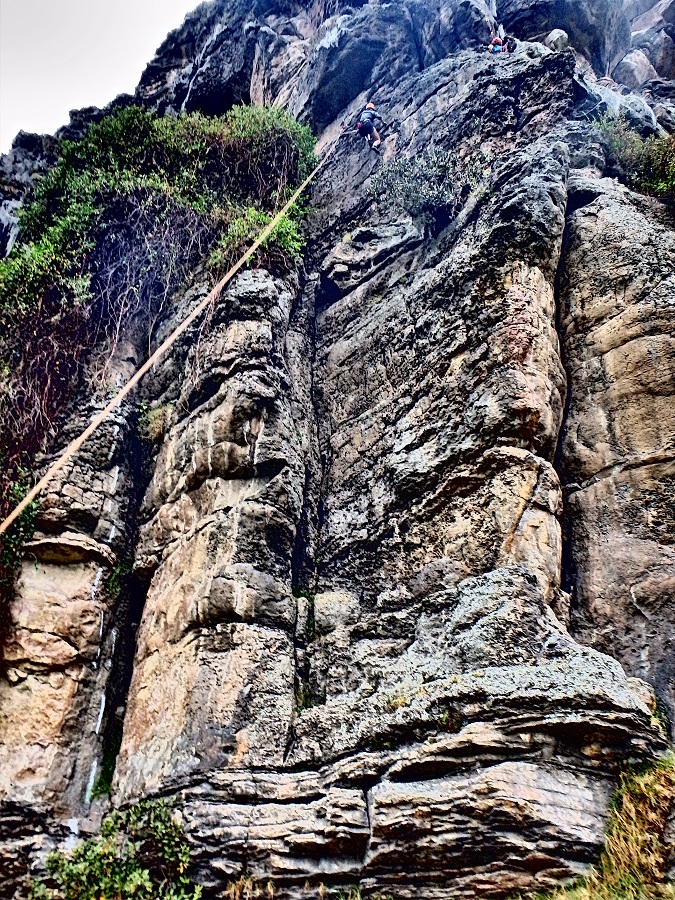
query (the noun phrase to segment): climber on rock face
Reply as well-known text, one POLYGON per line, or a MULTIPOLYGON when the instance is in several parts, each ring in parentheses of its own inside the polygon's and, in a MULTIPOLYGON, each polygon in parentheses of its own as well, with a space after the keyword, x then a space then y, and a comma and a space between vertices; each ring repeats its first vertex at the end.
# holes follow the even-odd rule
POLYGON ((502 26, 500 26, 499 34, 494 37, 487 48, 488 52, 495 54, 506 53, 511 53, 515 51, 517 47, 516 41, 511 37, 506 35, 502 26))
POLYGON ((374 125, 378 120, 386 127, 381 115, 377 111, 374 102, 368 102, 365 107, 361 110, 357 124, 357 128, 359 132, 371 149, 379 153, 379 147, 381 143, 381 139, 374 125))

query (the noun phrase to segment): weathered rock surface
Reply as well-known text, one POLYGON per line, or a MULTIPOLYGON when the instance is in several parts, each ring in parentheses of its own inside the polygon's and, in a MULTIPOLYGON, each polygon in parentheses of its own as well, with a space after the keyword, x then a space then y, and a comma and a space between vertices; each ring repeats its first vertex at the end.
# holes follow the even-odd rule
MULTIPOLYGON (((671 0, 661 0, 657 3, 628 0, 624 3, 624 11, 631 23, 631 41, 632 47, 642 52, 654 69, 653 77, 668 79, 675 77, 675 6, 671 0)), ((626 81, 616 75, 616 69, 614 77, 631 88, 635 89, 634 79, 626 81)), ((645 70, 644 63, 640 63, 640 69, 645 70)), ((628 58, 632 58, 635 54, 629 53, 628 58)))
MULTIPOLYGON (((43 502, 33 551, 19 582, 0 693, 0 896, 11 896, 19 878, 46 848, 93 827, 103 801, 89 801, 116 719, 125 723, 112 794, 116 804, 154 795, 174 796, 194 849, 196 877, 214 897, 242 873, 274 881, 280 896, 299 897, 348 883, 401 898, 475 897, 545 889, 584 870, 597 856, 618 771, 626 762, 653 757, 666 743, 652 722, 654 695, 673 712, 673 511, 675 231, 665 208, 607 179, 605 154, 587 114, 596 107, 627 109, 647 134, 658 127, 647 101, 598 78, 630 49, 629 20, 649 12, 614 2, 594 4, 443 2, 429 8, 408 0, 387 4, 262 3, 249 8, 233 1, 204 4, 169 38, 143 77, 137 96, 159 109, 221 112, 238 99, 283 103, 318 130, 325 150, 369 95, 378 101, 390 125, 379 158, 347 131, 315 184, 305 269, 298 278, 259 271, 240 274, 204 331, 193 329, 147 379, 141 395, 162 424, 147 479, 140 475, 132 409, 107 426, 43 502), (473 152, 479 141, 494 162, 456 217, 427 222, 370 193, 371 176, 395 156, 417 156, 432 145, 453 154, 473 152), (526 39, 564 27, 577 54, 523 41, 515 54, 494 58, 481 51, 498 20, 526 39), (100 588, 128 554, 135 572, 121 599, 100 588)), ((207 290, 200 284, 178 299, 159 336, 165 336, 207 290)), ((118 365, 124 380, 139 356, 129 347, 118 365)))
POLYGON ((647 56, 641 49, 633 49, 625 56, 614 70, 613 76, 616 81, 625 85, 632 90, 638 90, 645 84, 659 75, 647 56))
POLYGON ((672 229, 662 220, 658 204, 632 195, 612 182, 578 179, 573 188, 583 205, 571 215, 561 312, 565 352, 571 379, 571 401, 565 429, 562 462, 569 493, 569 511, 576 629, 592 646, 608 648, 632 672, 657 686, 660 698, 674 714, 672 601, 675 569, 673 497, 675 414, 675 369, 673 363, 673 298, 675 294, 675 242, 672 229))
POLYGON ((579 0, 575 2, 557 2, 553 0, 499 0, 498 14, 508 30, 513 30, 519 38, 531 39, 545 35, 554 27, 567 31, 573 45, 588 57, 600 75, 608 74, 612 67, 630 47, 630 28, 621 0, 579 0))

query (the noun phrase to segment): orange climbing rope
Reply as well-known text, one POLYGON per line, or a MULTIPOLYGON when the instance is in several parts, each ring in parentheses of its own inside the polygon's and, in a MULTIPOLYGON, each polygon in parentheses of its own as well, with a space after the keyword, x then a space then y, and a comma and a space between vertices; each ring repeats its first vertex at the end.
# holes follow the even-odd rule
POLYGON ((63 453, 50 467, 45 474, 11 513, 0 525, 0 534, 4 533, 82 446, 107 417, 133 389, 143 377, 189 327, 192 323, 211 303, 215 303, 225 286, 250 258, 260 246, 270 235, 287 212, 313 180, 335 150, 345 127, 343 123, 339 135, 317 165, 274 218, 263 230, 256 240, 241 258, 229 270, 206 297, 153 353, 118 393, 94 419, 79 437, 72 441, 63 453))

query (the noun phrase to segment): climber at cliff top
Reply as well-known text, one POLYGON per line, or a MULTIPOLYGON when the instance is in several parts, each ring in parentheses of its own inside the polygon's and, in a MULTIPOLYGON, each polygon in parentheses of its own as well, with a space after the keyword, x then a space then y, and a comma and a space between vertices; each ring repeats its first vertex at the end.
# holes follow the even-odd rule
POLYGON ((511 53, 515 51, 516 47, 516 43, 514 39, 510 37, 501 38, 500 36, 496 36, 491 42, 487 49, 492 53, 511 53))
POLYGON ((381 143, 381 139, 375 127, 375 123, 378 119, 385 128, 386 124, 381 116, 377 111, 374 102, 368 102, 365 107, 361 110, 357 124, 357 128, 359 132, 371 149, 379 153, 378 147, 381 143))

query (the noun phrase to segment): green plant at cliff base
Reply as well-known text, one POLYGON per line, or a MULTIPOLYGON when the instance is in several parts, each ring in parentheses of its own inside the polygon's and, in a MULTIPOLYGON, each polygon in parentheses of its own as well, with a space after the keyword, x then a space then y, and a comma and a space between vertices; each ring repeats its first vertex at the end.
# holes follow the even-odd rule
POLYGON ((619 788, 612 804, 604 849, 597 866, 590 875, 570 887, 560 889, 548 895, 538 895, 541 900, 642 900, 657 900, 661 898, 675 898, 675 885, 666 879, 671 848, 664 839, 669 818, 675 809, 675 755, 671 755, 658 763, 640 771, 628 771, 621 776, 619 788))
POLYGON ((190 861, 190 851, 180 826, 163 801, 143 801, 126 811, 113 813, 104 819, 100 837, 86 841, 70 853, 53 852, 47 858, 48 879, 33 883, 30 895, 31 900, 199 900, 201 888, 194 885, 186 874, 190 861))
POLYGON ((671 135, 660 137, 654 136, 644 139, 629 125, 625 117, 620 117, 605 117, 599 121, 600 132, 604 136, 610 156, 624 171, 629 185, 639 191, 664 198, 675 199, 675 136, 671 135))
POLYGON ((338 893, 338 900, 362 900, 360 887, 358 885, 352 886, 342 890, 338 893))
MULTIPOLYGON (((132 326, 137 342, 150 348, 163 321, 170 312, 172 297, 208 259, 214 276, 257 225, 268 221, 307 174, 314 161, 312 133, 280 109, 237 106, 223 117, 211 119, 197 113, 164 119, 133 105, 92 125, 79 141, 62 141, 58 146, 59 161, 38 181, 20 211, 20 235, 9 256, 0 263, 0 520, 15 504, 15 488, 34 467, 36 453, 50 449, 50 438, 87 371, 87 395, 108 389, 110 361, 123 330, 132 326)), ((292 218, 282 223, 255 259, 257 264, 291 268, 301 247, 297 224, 299 209, 292 218)), ((3 539, 0 579, 0 616, 6 610, 20 555, 3 539)), ((19 528, 10 540, 21 538, 19 528)))

